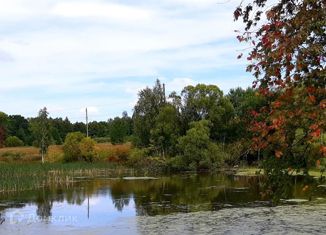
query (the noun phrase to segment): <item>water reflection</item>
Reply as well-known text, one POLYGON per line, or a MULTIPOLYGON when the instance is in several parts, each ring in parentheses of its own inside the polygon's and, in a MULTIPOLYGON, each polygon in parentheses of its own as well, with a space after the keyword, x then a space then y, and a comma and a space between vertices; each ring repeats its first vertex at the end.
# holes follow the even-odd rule
MULTIPOLYGON (((100 179, 86 180, 77 182, 73 185, 67 185, 55 186, 34 191, 29 191, 0 196, 0 213, 3 211, 8 214, 13 213, 12 208, 24 206, 25 210, 29 213, 33 213, 44 221, 54 216, 61 215, 70 215, 78 216, 79 220, 86 224, 94 222, 106 224, 109 220, 113 220, 120 217, 131 216, 149 216, 169 214, 175 212, 188 212, 218 210, 225 207, 258 206, 268 204, 269 202, 268 198, 262 198, 261 187, 264 180, 260 177, 235 176, 220 174, 218 175, 178 175, 148 180, 100 179)), ((303 184, 298 177, 291 186, 291 198, 301 198, 312 199, 325 196, 325 189, 316 190, 311 187, 311 190, 303 191, 303 184)))

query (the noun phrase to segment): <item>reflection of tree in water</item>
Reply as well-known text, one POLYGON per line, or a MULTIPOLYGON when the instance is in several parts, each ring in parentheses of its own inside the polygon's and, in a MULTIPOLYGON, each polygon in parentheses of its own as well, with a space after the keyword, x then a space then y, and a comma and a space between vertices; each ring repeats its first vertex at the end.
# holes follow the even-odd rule
POLYGON ((130 198, 122 197, 120 198, 112 198, 113 203, 115 207, 118 211, 122 211, 124 207, 124 206, 128 206, 130 201, 130 198))
POLYGON ((40 218, 45 219, 49 218, 52 214, 51 212, 53 204, 53 199, 49 193, 46 193, 45 189, 43 188, 42 192, 39 193, 37 197, 36 203, 37 205, 37 209, 36 213, 40 218))
POLYGON ((115 207, 118 211, 122 211, 124 207, 129 205, 130 200, 131 196, 133 190, 130 190, 130 187, 128 186, 128 182, 123 180, 117 180, 119 181, 114 181, 114 182, 111 186, 110 194, 111 194, 112 201, 115 207))
POLYGON ((226 187, 236 186, 237 184, 242 185, 244 182, 231 181, 232 177, 218 175, 214 176, 210 175, 193 175, 191 176, 186 176, 162 177, 157 180, 137 180, 131 181, 119 180, 111 183, 111 194, 114 203, 117 209, 120 210, 126 205, 124 199, 129 198, 125 195, 133 195, 135 203, 137 215, 147 215, 168 214, 172 212, 182 212, 197 211, 202 209, 201 206, 204 206, 206 210, 210 210, 214 209, 214 204, 219 194, 224 193, 226 187))
MULTIPOLYGON (((261 186, 265 181, 263 177, 230 176, 221 174, 219 175, 184 175, 161 177, 155 180, 94 180, 86 182, 80 182, 71 187, 52 187, 40 190, 36 192, 32 191, 21 192, 15 196, 11 196, 7 198, 0 198, 6 200, 24 202, 35 202, 37 205, 37 215, 43 218, 47 218, 51 215, 51 211, 54 201, 66 201, 70 204, 82 205, 90 197, 98 195, 102 195, 103 197, 112 198, 112 202, 118 211, 123 211, 124 208, 129 205, 131 200, 134 200, 137 215, 149 215, 168 214, 172 212, 187 212, 205 210, 216 210, 225 207, 226 204, 237 205, 242 205, 256 202, 262 200, 261 193, 262 188, 261 186)), ((293 177, 289 187, 290 197, 301 198, 307 197, 307 192, 301 189, 307 184, 301 179, 293 177)), ((313 191, 315 197, 320 196, 319 191, 313 191)))

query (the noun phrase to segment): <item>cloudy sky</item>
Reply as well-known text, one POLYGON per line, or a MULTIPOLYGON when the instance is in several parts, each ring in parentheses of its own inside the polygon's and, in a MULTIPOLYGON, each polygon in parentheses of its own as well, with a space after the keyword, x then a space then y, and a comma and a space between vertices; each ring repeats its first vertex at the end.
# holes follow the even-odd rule
POLYGON ((152 86, 157 78, 165 83, 168 92, 175 90, 179 92, 185 85, 200 83, 216 84, 225 92, 234 87, 248 87, 252 81, 250 74, 245 73, 245 61, 235 59, 244 45, 240 45, 235 38, 234 30, 242 26, 233 21, 232 14, 240 0, 89 0, 0 0, 0 110, 8 114, 19 114, 29 117, 36 116, 39 109, 46 106, 52 117, 67 117, 74 122, 84 120, 84 107, 89 107, 91 120, 104 120, 121 114, 125 109, 130 115, 137 98, 137 91, 148 86, 152 86))

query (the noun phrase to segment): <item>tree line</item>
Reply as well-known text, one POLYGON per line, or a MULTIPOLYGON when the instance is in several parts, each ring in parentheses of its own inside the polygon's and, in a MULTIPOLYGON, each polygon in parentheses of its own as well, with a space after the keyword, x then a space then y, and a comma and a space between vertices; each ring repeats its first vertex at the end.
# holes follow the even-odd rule
MULTIPOLYGON (((251 120, 250 116, 252 112, 257 111, 266 104, 267 100, 254 89, 250 88, 245 89, 239 88, 233 89, 226 95, 215 85, 199 84, 195 86, 186 86, 180 94, 173 92, 167 96, 162 83, 158 79, 152 88, 148 87, 138 92, 138 99, 132 117, 128 116, 127 112, 123 112, 122 116, 104 121, 94 121, 89 123, 89 136, 99 142, 110 142, 114 144, 127 142, 132 142, 135 147, 146 150, 144 154, 164 158, 173 158, 172 162, 175 167, 185 169, 190 168, 195 169, 215 167, 224 160, 231 164, 236 164, 240 156, 256 158, 254 153, 250 151, 251 134, 248 127, 251 120)), ((0 114, 0 147, 8 147, 30 145, 38 146, 41 150, 52 144, 62 145, 68 134, 74 132, 86 133, 86 125, 82 122, 71 123, 68 118, 50 118, 46 108, 42 108, 36 118, 25 118, 20 115, 12 115, 0 114)))
MULTIPOLYGON (((0 111, 0 147, 29 146, 35 145, 38 146, 38 142, 40 130, 37 129, 45 125, 48 133, 49 143, 50 144, 62 145, 68 133, 77 132, 86 133, 86 124, 82 122, 77 122, 73 123, 67 118, 54 118, 48 117, 48 112, 46 108, 40 110, 38 117, 31 118, 26 118, 20 115, 8 115, 0 111), (41 120, 45 118, 46 119, 46 123, 42 125, 41 120)), ((114 119, 110 119, 106 121, 94 121, 89 123, 89 136, 100 142, 103 141, 110 141, 114 143, 121 143, 125 141, 126 137, 132 135, 132 119, 128 116, 127 112, 123 112, 122 117, 115 117, 114 119)))

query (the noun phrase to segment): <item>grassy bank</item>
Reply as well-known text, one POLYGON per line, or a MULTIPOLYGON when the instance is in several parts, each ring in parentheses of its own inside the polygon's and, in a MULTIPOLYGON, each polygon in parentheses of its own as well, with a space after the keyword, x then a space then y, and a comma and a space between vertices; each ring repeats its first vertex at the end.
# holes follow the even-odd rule
MULTIPOLYGON (((262 169, 255 167, 243 167, 245 168, 241 168, 237 169, 236 174, 236 175, 243 176, 253 176, 257 175, 264 174, 264 172, 262 169)), ((310 176, 320 178, 321 176, 325 176, 326 175, 322 173, 320 169, 313 168, 315 169, 309 169, 308 173, 310 176)), ((301 172, 297 173, 292 174, 294 175, 299 175, 303 173, 301 172)))
POLYGON ((149 173, 154 174, 161 172, 163 164, 153 158, 141 156, 140 160, 138 155, 132 154, 133 149, 130 143, 115 145, 107 143, 97 143, 95 146, 95 152, 94 163, 81 161, 68 163, 64 163, 64 153, 62 145, 53 145, 49 147, 48 152, 45 158, 45 164, 41 164, 41 157, 39 153, 39 149, 34 147, 22 147, 0 148, 0 193, 4 193, 17 191, 30 190, 42 187, 46 187, 51 185, 70 184, 78 180, 82 177, 107 177, 132 176, 136 174, 140 174, 145 175, 149 173))

